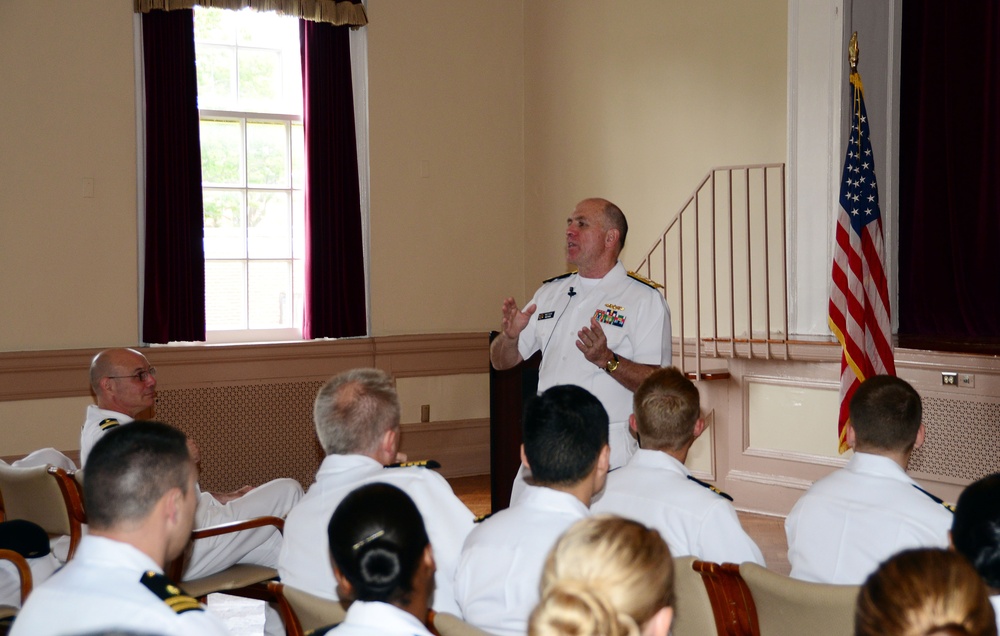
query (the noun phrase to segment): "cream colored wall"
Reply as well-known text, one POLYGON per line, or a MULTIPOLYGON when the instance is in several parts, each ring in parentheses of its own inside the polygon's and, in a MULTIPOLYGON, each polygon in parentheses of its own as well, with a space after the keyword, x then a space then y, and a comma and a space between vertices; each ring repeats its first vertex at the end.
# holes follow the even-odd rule
POLYGON ((4 97, 0 101, 0 273, 0 351, 71 348, 136 343, 137 329, 136 152, 132 13, 130 0, 0 2, 0 82, 4 97), (93 179, 93 197, 84 197, 84 179, 93 179))
POLYGON ((2 430, 2 443, 0 443, 0 455, 17 455, 26 454, 38 448, 51 447, 61 450, 79 450, 80 433, 86 407, 94 402, 90 397, 75 397, 34 400, 0 402, 0 430, 2 430))
POLYGON ((372 0, 369 4, 369 65, 371 160, 371 294, 373 334, 449 331, 486 331, 499 326, 499 310, 503 295, 523 292, 523 136, 523 32, 521 2, 469 2, 465 0, 372 0))
POLYGON ((421 406, 429 405, 430 421, 449 421, 466 419, 489 418, 489 373, 469 374, 445 377, 425 377, 397 378, 396 385, 401 405, 401 423, 419 423, 421 419, 421 406))
MULTIPOLYGON (((520 290, 523 284, 523 48, 521 3, 470 3, 463 0, 374 0, 370 7, 369 52, 371 151, 371 335, 484 331, 495 326, 501 295, 520 290)), ((0 352, 134 344, 138 341, 138 310, 135 98, 132 3, 128 0, 87 0, 69 3, 51 1, 0 3, 0 49, 4 98, 0 106, 0 211, 0 290, 0 352), (84 179, 94 179, 94 197, 84 197, 84 179)))
POLYGON ((634 267, 711 166, 784 161, 786 132, 786 80, 787 4, 784 0, 744 3, 710 0, 702 2, 665 2, 661 0, 640 0, 621 5, 600 0, 525 0, 525 160, 526 271, 528 294, 542 279, 564 270, 562 232, 566 216, 578 199, 601 195, 618 203, 629 218, 630 232, 623 260, 627 266, 634 267))

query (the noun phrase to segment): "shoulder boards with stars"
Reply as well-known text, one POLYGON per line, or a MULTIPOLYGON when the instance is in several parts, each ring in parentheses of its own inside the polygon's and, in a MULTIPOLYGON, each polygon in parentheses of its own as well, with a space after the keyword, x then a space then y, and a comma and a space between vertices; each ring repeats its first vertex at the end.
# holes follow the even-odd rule
POLYGON ((630 271, 627 274, 628 277, 633 279, 646 285, 654 289, 662 289, 663 285, 642 276, 634 272, 630 271))
POLYGON ((933 501, 938 504, 942 506, 953 513, 955 512, 955 505, 948 503, 917 485, 913 484, 914 488, 915 488, 927 496, 933 501))
POLYGON ((98 423, 98 425, 102 431, 106 431, 116 427, 120 425, 120 422, 115 418, 107 418, 98 423))
POLYGON ((141 583, 167 604, 175 613, 180 614, 190 611, 203 611, 201 604, 194 598, 186 594, 164 575, 153 571, 148 571, 140 578, 141 583))
POLYGON ((700 480, 690 475, 686 478, 708 489, 722 497, 730 501, 733 501, 733 497, 721 490, 714 486, 710 484, 700 480))
POLYGON ((338 624, 334 624, 305 631, 305 636, 325 636, 333 632, 332 631, 338 624))
POLYGON ((420 460, 416 461, 399 462, 391 464, 385 466, 385 468, 395 468, 418 467, 433 469, 438 469, 442 466, 438 461, 432 460, 420 460))
POLYGON ((542 281, 543 284, 546 284, 555 281, 563 279, 577 273, 578 270, 574 270, 542 281))
POLYGON ((480 515, 474 518, 474 523, 478 524, 482 522, 491 517, 494 513, 491 512, 491 513, 480 515))

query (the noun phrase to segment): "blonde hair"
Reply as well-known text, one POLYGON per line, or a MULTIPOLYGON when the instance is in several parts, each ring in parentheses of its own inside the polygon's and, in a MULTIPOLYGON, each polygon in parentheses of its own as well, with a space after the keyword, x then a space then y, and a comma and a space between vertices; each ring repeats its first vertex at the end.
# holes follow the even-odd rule
POLYGON ((656 370, 645 379, 633 394, 633 405, 640 441, 643 448, 658 450, 680 450, 694 441, 694 429, 701 414, 699 390, 677 367, 665 367, 656 370))
POLYGON ((636 522, 612 515, 599 515, 579 521, 567 530, 549 553, 544 567, 540 586, 541 600, 529 618, 528 636, 584 635, 638 636, 641 627, 661 609, 674 605, 673 563, 668 547, 658 533, 636 522))
POLYGON ((956 552, 938 549, 916 549, 901 552, 884 562, 863 584, 858 597, 855 614, 855 636, 997 636, 997 626, 986 585, 966 559, 956 552))

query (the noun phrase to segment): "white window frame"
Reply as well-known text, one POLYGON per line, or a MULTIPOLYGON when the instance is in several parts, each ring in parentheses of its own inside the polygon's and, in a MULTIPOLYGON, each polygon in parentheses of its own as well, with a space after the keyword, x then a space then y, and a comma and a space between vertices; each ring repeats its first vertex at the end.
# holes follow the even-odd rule
MULTIPOLYGON (((371 333, 370 252, 370 170, 368 92, 368 61, 367 28, 351 29, 349 36, 350 43, 359 177, 367 325, 366 332, 371 333)), ((142 342, 143 317, 145 242, 145 103, 141 14, 133 14, 133 33, 135 68, 136 140, 136 167, 137 255, 137 299, 138 331, 135 341, 142 342)), ((300 328, 290 329, 243 330, 206 332, 206 342, 174 342, 163 345, 152 343, 142 343, 147 346, 174 346, 302 341, 300 328)), ((367 0, 362 0, 367 9, 367 0)))

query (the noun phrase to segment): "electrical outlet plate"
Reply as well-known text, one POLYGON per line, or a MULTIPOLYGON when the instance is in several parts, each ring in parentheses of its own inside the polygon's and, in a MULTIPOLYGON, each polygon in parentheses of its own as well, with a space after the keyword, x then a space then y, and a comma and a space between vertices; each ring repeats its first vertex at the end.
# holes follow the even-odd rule
POLYGON ((958 386, 958 374, 955 372, 942 372, 942 384, 946 386, 958 386))

